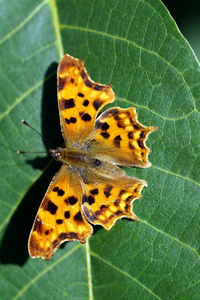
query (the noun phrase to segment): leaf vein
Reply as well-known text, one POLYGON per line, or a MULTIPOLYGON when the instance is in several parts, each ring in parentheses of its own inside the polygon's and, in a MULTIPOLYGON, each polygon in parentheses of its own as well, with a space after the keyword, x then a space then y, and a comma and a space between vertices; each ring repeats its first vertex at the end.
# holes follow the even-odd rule
POLYGON ((126 272, 122 270, 121 270, 117 267, 104 259, 93 252, 90 252, 91 254, 92 255, 103 262, 108 265, 112 268, 129 278, 134 281, 143 288, 147 291, 157 299, 161 299, 160 300, 162 299, 156 295, 153 291, 148 288, 143 284, 140 282, 135 278, 126 272))
POLYGON ((67 257, 73 253, 79 248, 82 246, 79 244, 72 249, 60 258, 53 263, 47 267, 41 272, 39 273, 26 284, 17 294, 13 299, 14 300, 15 300, 22 296, 30 287, 32 285, 44 275, 50 270, 54 268, 54 267, 60 263, 67 257))
POLYGON ((140 217, 139 221, 154 229, 156 231, 161 232, 159 233, 163 234, 169 238, 177 242, 183 246, 187 248, 196 254, 199 259, 199 255, 196 250, 191 247, 188 245, 182 242, 176 238, 163 231, 160 229, 159 229, 151 224, 145 220, 142 220, 140 217))
POLYGON ((12 30, 0 40, 0 45, 4 43, 5 41, 9 39, 22 28, 23 28, 23 26, 31 20, 42 8, 46 5, 48 1, 46 0, 45 0, 39 4, 25 19, 12 30))
POLYGON ((162 61, 166 63, 166 65, 173 69, 173 70, 177 72, 187 87, 189 92, 190 92, 191 98, 193 102, 194 107, 195 109, 195 101, 190 89, 182 73, 176 69, 173 65, 164 58, 162 57, 157 53, 151 50, 145 48, 125 38, 119 36, 115 36, 109 33, 103 32, 89 28, 86 28, 78 26, 68 25, 60 24, 60 28, 62 29, 63 28, 67 29, 84 31, 88 33, 93 33, 99 35, 105 36, 110 38, 119 40, 127 43, 130 44, 135 47, 151 54, 162 60, 162 61))

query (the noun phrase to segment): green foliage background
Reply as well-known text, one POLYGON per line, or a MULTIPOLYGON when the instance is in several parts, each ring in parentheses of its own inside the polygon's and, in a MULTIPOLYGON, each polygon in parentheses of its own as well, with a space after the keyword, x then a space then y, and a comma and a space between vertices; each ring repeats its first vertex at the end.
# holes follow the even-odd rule
POLYGON ((127 0, 123 1, 59 0, 29 0, 9 1, 1 0, 0 5, 0 205, 0 239, 1 243, 0 256, 0 299, 178 299, 199 299, 199 214, 200 182, 200 73, 199 64, 190 46, 181 34, 169 13, 159 0, 127 0), (109 233, 102 228, 96 227, 94 236, 84 246, 74 242, 63 245, 49 262, 37 259, 29 259, 27 251, 27 240, 37 210, 50 181, 59 166, 44 154, 35 154, 17 155, 15 150, 36 151, 47 151, 49 147, 32 131, 21 124, 19 120, 24 119, 59 147, 63 142, 60 133, 56 95, 56 67, 64 52, 83 59, 92 79, 102 83, 112 83, 117 96, 114 105, 124 107, 136 106, 139 117, 139 121, 145 125, 156 125, 160 129, 149 136, 148 145, 153 151, 149 158, 153 165, 147 170, 132 168, 126 169, 128 174, 148 181, 148 187, 143 190, 143 199, 134 202, 134 211, 140 219, 137 223, 124 219, 117 222, 109 233))

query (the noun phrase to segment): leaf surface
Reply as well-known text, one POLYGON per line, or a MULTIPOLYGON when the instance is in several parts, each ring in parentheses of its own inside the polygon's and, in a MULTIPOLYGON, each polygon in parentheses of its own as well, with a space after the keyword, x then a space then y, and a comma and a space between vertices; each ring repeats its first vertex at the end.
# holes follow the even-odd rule
POLYGON ((0 5, 0 148, 1 152, 0 161, 0 238, 1 242, 0 259, 0 287, 1 299, 173 299, 199 299, 199 250, 200 136, 200 73, 199 64, 190 46, 181 34, 169 13, 159 0, 92 1, 58 0, 12 1, 1 0, 0 5), (112 83, 116 96, 116 101, 113 106, 127 107, 135 106, 141 123, 147 126, 154 125, 158 126, 158 131, 150 136, 147 143, 152 152, 149 158, 153 165, 148 169, 126 168, 127 174, 146 180, 149 186, 142 192, 144 198, 134 202, 134 211, 139 218, 138 223, 122 219, 108 232, 98 226, 86 245, 81 245, 75 242, 63 245, 49 262, 29 258, 27 251, 28 236, 37 210, 50 181, 59 166, 44 154, 35 154, 17 155, 15 150, 34 151, 48 151, 49 145, 31 130, 20 123, 23 118, 57 146, 62 144, 57 106, 56 83, 56 70, 58 62, 64 53, 83 59, 92 79, 104 84, 112 83))

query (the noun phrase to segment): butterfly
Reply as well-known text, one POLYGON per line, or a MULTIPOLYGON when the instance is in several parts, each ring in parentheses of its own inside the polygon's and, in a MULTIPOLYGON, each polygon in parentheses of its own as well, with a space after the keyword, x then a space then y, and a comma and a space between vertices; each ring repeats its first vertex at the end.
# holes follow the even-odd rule
POLYGON ((142 168, 149 167, 148 155, 151 151, 145 144, 148 134, 157 130, 156 126, 145 127, 137 121, 137 115, 134 107, 124 109, 117 107, 107 109, 97 117, 98 112, 107 104, 115 101, 115 94, 112 89, 112 85, 105 85, 92 81, 84 65, 83 61, 66 54, 61 60, 58 67, 57 78, 58 101, 61 129, 65 144, 65 148, 50 149, 50 154, 63 165, 53 178, 39 208, 29 237, 28 248, 30 256, 49 260, 63 242, 76 240, 83 244, 93 233, 92 225, 101 224, 106 230, 110 230, 117 220, 124 217, 134 220, 139 219, 132 211, 132 202, 136 199, 141 198, 141 189, 147 185, 146 181, 127 176, 125 172, 119 166, 136 166, 142 168))

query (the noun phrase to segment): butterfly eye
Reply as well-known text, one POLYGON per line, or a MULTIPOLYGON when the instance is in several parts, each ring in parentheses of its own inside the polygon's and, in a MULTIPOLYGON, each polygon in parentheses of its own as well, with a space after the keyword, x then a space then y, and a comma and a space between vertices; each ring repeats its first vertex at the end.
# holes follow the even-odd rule
POLYGON ((101 165, 102 163, 100 160, 95 158, 94 160, 93 158, 93 163, 95 167, 97 167, 101 165))

